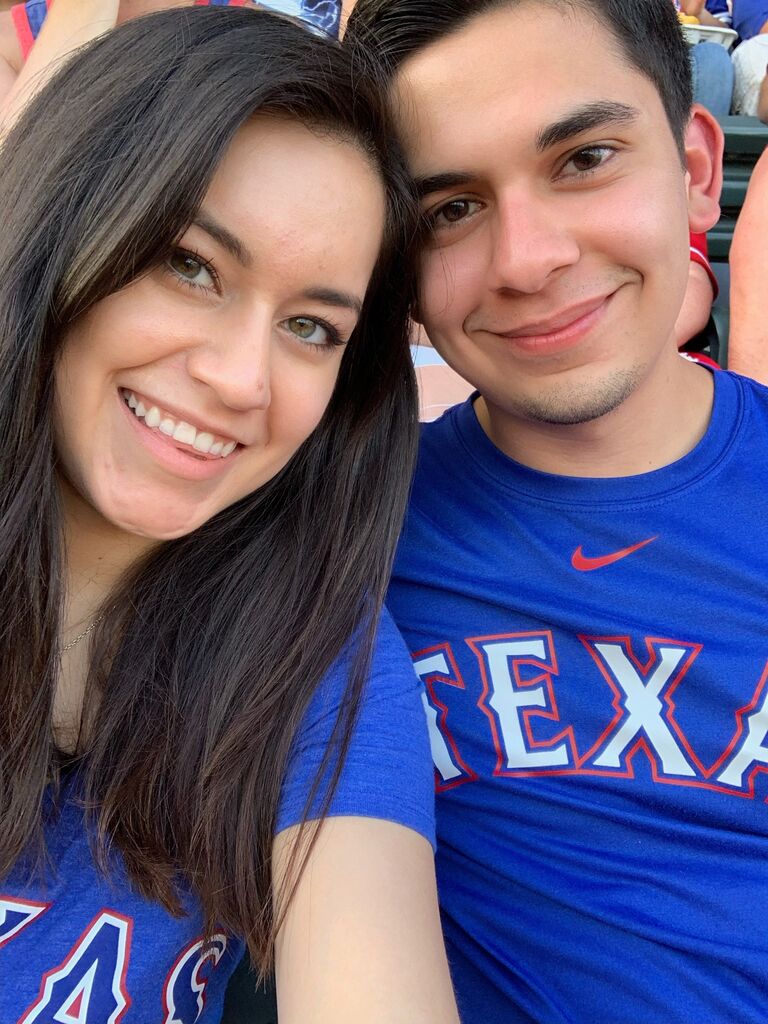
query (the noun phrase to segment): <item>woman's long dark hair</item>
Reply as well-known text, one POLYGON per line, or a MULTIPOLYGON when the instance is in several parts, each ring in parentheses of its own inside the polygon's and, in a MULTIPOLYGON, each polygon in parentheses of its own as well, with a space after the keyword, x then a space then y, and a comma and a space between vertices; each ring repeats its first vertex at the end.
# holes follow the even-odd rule
MULTIPOLYGON (((78 316, 161 261, 192 219, 226 148, 241 125, 256 111, 291 118, 363 149, 385 183, 388 214, 382 250, 325 418, 277 478, 186 537, 160 545, 111 596, 94 644, 79 774, 87 807, 95 809, 100 863, 107 866, 110 847, 118 849, 139 892, 180 913, 180 879, 202 900, 208 929, 223 926, 245 937, 255 962, 269 962, 277 917, 271 896, 271 845, 282 776, 298 724, 319 681, 355 633, 360 651, 350 670, 349 697, 337 724, 333 768, 336 775, 349 739, 409 486, 416 432, 415 389, 407 342, 411 243, 415 215, 405 169, 392 139, 383 100, 341 49, 276 16, 261 12, 204 8, 162 13, 124 26, 76 56, 38 96, 0 153, 0 605, 0 880, 30 851, 42 851, 47 794, 56 789, 58 759, 52 730, 65 561, 53 439, 53 373, 60 341, 78 316)), ((338 224, 340 239, 358 225, 338 224)))

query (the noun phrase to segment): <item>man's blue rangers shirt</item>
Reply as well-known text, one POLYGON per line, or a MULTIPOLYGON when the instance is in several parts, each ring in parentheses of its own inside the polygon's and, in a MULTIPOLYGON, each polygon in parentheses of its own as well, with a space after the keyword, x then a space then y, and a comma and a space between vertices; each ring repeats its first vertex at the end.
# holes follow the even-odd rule
POLYGON ((425 686, 437 791, 438 882, 451 967, 463 1024, 765 1024, 768 1019, 768 424, 768 389, 726 372, 716 372, 712 423, 698 446, 679 462, 652 473, 621 479, 585 479, 544 474, 513 462, 494 447, 479 425, 470 400, 424 428, 418 472, 389 602, 425 686))
MULTIPOLYGON (((133 893, 117 856, 109 880, 100 876, 93 863, 81 811, 72 793, 56 826, 48 831, 48 848, 54 870, 44 884, 29 885, 18 870, 0 883, 0 1024, 213 1024, 220 1020, 225 987, 244 950, 241 940, 221 930, 204 946, 200 907, 190 895, 186 901, 187 916, 179 919, 133 893)), ((387 819, 416 830, 434 844, 432 769, 418 681, 414 676, 407 652, 388 616, 380 626, 378 644, 358 723, 330 813, 387 819)), ((304 805, 327 744, 346 685, 347 665, 342 660, 317 691, 297 740, 284 786, 277 825, 279 831, 301 820, 304 805)))

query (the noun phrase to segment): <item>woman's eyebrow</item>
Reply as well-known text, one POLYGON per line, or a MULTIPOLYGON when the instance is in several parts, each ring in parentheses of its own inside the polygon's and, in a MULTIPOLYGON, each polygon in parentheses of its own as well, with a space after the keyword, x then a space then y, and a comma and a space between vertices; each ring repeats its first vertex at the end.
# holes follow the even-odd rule
POLYGON ((604 101, 591 103, 577 108, 563 118, 545 127, 537 134, 536 149, 539 153, 567 141, 575 136, 594 129, 628 125, 639 118, 641 112, 633 107, 616 102, 604 101))
POLYGON ((209 215, 203 211, 198 211, 191 224, 198 227, 224 248, 246 269, 250 269, 253 264, 253 258, 246 245, 226 228, 209 215))

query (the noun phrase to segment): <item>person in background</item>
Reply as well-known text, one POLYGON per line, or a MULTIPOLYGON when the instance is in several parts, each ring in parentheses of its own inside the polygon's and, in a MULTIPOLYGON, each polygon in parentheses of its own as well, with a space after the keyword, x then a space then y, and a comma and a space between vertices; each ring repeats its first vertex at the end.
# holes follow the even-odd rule
POLYGON ((726 0, 680 0, 680 9, 682 13, 696 17, 702 25, 713 27, 730 27, 732 23, 732 16, 726 0))
POLYGON ((742 41, 735 50, 732 56, 735 74, 733 113, 757 117, 761 88, 766 76, 766 67, 768 63, 768 0, 733 0, 733 27, 739 34, 742 41))
POLYGON ((16 104, 20 109, 29 98, 31 90, 41 87, 59 60, 91 38, 96 31, 104 31, 138 17, 161 10, 190 6, 205 6, 267 8, 299 18, 307 25, 333 38, 339 37, 341 0, 268 0, 264 3, 257 3, 253 0, 106 0, 63 0, 58 0, 56 17, 48 24, 43 37, 45 43, 41 52, 38 48, 30 61, 30 54, 54 4, 54 0, 25 0, 25 2, 3 5, 0 17, 0 116, 7 128, 12 122, 16 104))
POLYGON ((768 458, 768 388, 727 371, 712 371, 679 358, 675 326, 688 278, 689 235, 708 231, 718 220, 724 134, 713 115, 692 102, 689 55, 668 0, 358 0, 345 38, 377 55, 386 74, 425 220, 416 311, 435 347, 479 393, 423 429, 419 462, 388 601, 427 688, 437 799, 439 892, 452 973, 463 1024, 698 1024, 764 1024, 768 983, 766 767, 768 763, 768 458))
MULTIPOLYGON (((714 114, 719 117, 727 116, 730 112, 732 103, 734 83, 734 70, 728 50, 713 41, 703 41, 691 46, 691 57, 693 73, 693 88, 694 100, 701 103, 714 114)), ((725 27, 724 17, 730 17, 726 3, 725 12, 720 11, 721 4, 725 4, 725 0, 714 0, 713 6, 718 13, 710 13, 710 3, 705 4, 704 0, 676 0, 676 6, 680 13, 696 18, 701 24, 713 27, 725 27)))
POLYGON ((757 115, 763 123, 768 124, 768 65, 766 68, 766 76, 762 82, 759 95, 757 115))
POLYGON ((0 645, 0 1021, 218 1021, 227 980, 245 948, 262 969, 275 960, 281 1024, 458 1023, 439 926, 433 864, 433 794, 422 695, 401 640, 382 606, 415 454, 416 403, 408 343, 409 257, 416 226, 414 194, 380 94, 340 47, 275 14, 208 8, 169 11, 123 25, 79 50, 34 98, 0 148, 0 423, 0 587, 5 620, 0 645))

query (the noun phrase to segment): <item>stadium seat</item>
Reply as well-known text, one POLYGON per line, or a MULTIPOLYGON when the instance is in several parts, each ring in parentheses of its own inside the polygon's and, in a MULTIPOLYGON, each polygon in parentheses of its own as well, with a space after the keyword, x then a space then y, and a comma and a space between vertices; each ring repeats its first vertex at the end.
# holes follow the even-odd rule
POLYGON ((275 990, 271 979, 264 985, 258 985, 256 976, 251 970, 247 955, 235 970, 227 989, 222 1024, 277 1024, 277 1011, 275 990))
POLYGON ((719 222, 708 234, 709 258, 714 262, 727 262, 736 221, 743 204, 752 171, 759 157, 768 143, 768 127, 754 117, 730 116, 719 119, 725 135, 724 179, 721 203, 722 213, 719 222))

